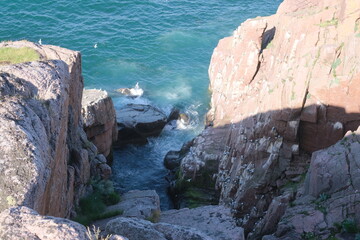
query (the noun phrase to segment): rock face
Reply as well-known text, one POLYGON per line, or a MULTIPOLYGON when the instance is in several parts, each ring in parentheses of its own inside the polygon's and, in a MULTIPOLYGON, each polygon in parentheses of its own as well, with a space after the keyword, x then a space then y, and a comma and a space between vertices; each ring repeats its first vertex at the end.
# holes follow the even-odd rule
POLYGON ((29 47, 35 49, 44 61, 0 66, 0 133, 0 151, 2 155, 0 159, 0 211, 12 206, 21 205, 29 207, 44 215, 61 216, 70 216, 74 204, 86 192, 91 170, 92 163, 97 161, 97 148, 87 139, 81 123, 81 100, 83 85, 81 70, 81 57, 79 52, 69 50, 53 46, 39 45, 24 41, 0 43, 0 47, 29 47))
POLYGON ((108 157, 112 150, 112 143, 117 140, 117 134, 116 115, 114 107, 112 100, 108 95, 106 91, 99 90, 95 89, 90 89, 88 90, 84 90, 83 94, 82 103, 82 114, 84 125, 84 129, 86 133, 89 140, 94 143, 97 148, 99 153, 104 155, 108 157))
POLYGON ((86 235, 86 230, 84 226, 78 223, 66 219, 44 216, 39 215, 37 212, 26 207, 18 207, 14 208, 11 208, 0 213, 0 239, 4 239, 21 240, 25 239, 30 240, 43 240, 47 239, 58 240, 86 240, 90 239, 86 235))
MULTIPOLYGON (((324 0, 304 1, 284 0, 276 15, 248 20, 237 29, 232 36, 221 40, 214 51, 209 69, 211 97, 211 109, 206 117, 210 126, 198 137, 194 140, 189 152, 182 161, 181 166, 182 171, 181 178, 192 182, 203 181, 199 172, 213 172, 217 188, 221 192, 220 203, 230 207, 247 234, 253 230, 269 209, 280 215, 266 218, 278 221, 285 210, 282 206, 295 198, 294 192, 285 190, 287 186, 299 184, 307 170, 311 152, 334 145, 349 130, 356 130, 360 123, 360 101, 359 96, 360 72, 359 57, 360 45, 360 22, 359 18, 360 2, 356 0, 324 0), (214 166, 218 166, 218 170, 214 170, 214 166)), ((272 232, 277 227, 268 225, 266 231, 272 232)), ((258 239, 255 233, 251 233, 254 239, 258 239)))
POLYGON ((130 143, 147 143, 147 137, 158 136, 161 132, 167 122, 167 116, 162 112, 158 109, 149 105, 135 104, 128 104, 117 112, 118 130, 118 138, 117 145, 121 146, 130 143))
POLYGON ((230 239, 235 240, 240 240, 244 239, 244 233, 242 228, 236 226, 235 220, 231 217, 230 209, 226 208, 223 206, 207 206, 191 209, 170 210, 162 213, 161 215, 160 222, 194 228, 206 234, 210 237, 214 239, 221 240, 226 240, 230 239))

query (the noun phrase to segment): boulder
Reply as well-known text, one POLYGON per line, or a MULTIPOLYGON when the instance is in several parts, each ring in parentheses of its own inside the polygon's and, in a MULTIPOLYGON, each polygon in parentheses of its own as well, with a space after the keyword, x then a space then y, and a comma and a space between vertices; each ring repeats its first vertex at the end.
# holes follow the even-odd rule
POLYGON ((106 91, 94 89, 89 89, 83 91, 82 106, 82 114, 84 126, 85 131, 89 140, 94 143, 97 148, 99 153, 105 155, 105 157, 108 157, 112 150, 112 144, 117 138, 117 133, 116 116, 114 107, 113 103, 111 99, 108 95, 106 91))
POLYGON ((204 233, 213 239, 222 240, 226 240, 230 239, 235 240, 245 240, 244 233, 242 228, 236 226, 236 221, 231 217, 230 209, 223 206, 207 206, 198 208, 188 209, 186 208, 178 210, 171 210, 162 212, 160 219, 160 223, 164 222, 170 224, 177 225, 194 228, 204 233))
POLYGON ((123 236, 127 237, 132 240, 146 240, 150 239, 163 240, 171 239, 182 240, 187 240, 191 239, 196 240, 211 240, 211 238, 200 232, 194 229, 190 228, 173 225, 164 223, 160 223, 154 224, 148 221, 140 219, 128 218, 119 217, 110 221, 106 226, 106 233, 111 234, 119 234, 123 236))
MULTIPOLYGON (((153 221, 157 221, 160 215, 160 200, 158 195, 155 190, 133 190, 125 193, 121 196, 121 201, 117 204, 110 206, 106 208, 105 212, 111 212, 118 211, 122 212, 121 217, 130 217, 149 220, 153 221)), ((111 218, 99 220, 93 223, 94 225, 98 227, 102 230, 104 230, 107 223, 117 217, 111 217, 111 218)))
POLYGON ((119 146, 130 143, 147 143, 147 137, 158 136, 161 132, 165 125, 167 121, 167 116, 162 112, 158 109, 154 107, 149 105, 135 104, 128 104, 117 111, 117 115, 118 127, 118 139, 116 143, 119 146))
POLYGON ((143 219, 148 219, 155 215, 160 215, 160 200, 158 195, 155 190, 133 190, 126 193, 121 196, 121 200, 118 204, 111 206, 107 207, 106 211, 122 210, 123 212, 122 217, 133 217, 143 219))
POLYGON ((47 239, 58 240, 87 240, 89 239, 86 234, 86 228, 80 224, 66 219, 40 215, 35 211, 26 207, 14 207, 0 213, 0 239, 4 239, 21 240, 25 239, 30 240, 43 240, 47 239))

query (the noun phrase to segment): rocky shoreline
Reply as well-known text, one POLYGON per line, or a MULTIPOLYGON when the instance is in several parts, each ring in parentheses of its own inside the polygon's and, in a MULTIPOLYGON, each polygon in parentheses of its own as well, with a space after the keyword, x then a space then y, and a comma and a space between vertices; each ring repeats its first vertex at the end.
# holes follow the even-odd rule
MULTIPOLYGON (((360 235, 360 96, 359 92, 360 76, 360 2, 353 0, 327 0, 301 1, 285 0, 275 15, 247 20, 229 37, 221 40, 214 51, 209 69, 211 97, 211 108, 207 116, 207 126, 202 133, 178 151, 170 151, 163 162, 169 170, 170 191, 179 209, 161 212, 159 198, 155 191, 131 191, 124 194, 118 204, 111 198, 100 218, 92 223, 101 230, 100 236, 112 235, 109 239, 184 239, 261 239, 266 240, 287 239, 357 239, 360 235)), ((125 147, 129 143, 145 144, 149 136, 157 136, 170 121, 186 121, 186 116, 175 110, 168 116, 151 105, 129 104, 116 112, 111 99, 105 91, 91 89, 83 90, 80 53, 58 47, 20 41, 0 43, 0 47, 34 49, 39 55, 40 61, 0 65, 0 153, 0 239, 92 239, 91 233, 81 224, 66 219, 81 215, 78 209, 83 199, 108 187, 113 195, 111 173, 112 147, 125 147)))

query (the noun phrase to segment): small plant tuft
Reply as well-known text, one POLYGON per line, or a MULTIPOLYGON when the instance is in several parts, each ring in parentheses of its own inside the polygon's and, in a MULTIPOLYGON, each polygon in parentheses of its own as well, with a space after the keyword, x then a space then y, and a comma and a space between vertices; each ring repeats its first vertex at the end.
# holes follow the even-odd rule
POLYGON ((89 240, 109 240, 112 236, 113 235, 108 235, 104 237, 102 237, 100 233, 101 233, 101 231, 98 227, 97 229, 93 224, 93 226, 91 230, 88 226, 87 229, 86 236, 87 236, 89 240))
POLYGON ((158 210, 156 210, 152 212, 151 216, 148 217, 144 220, 147 220, 153 223, 157 223, 160 219, 160 211, 158 210))
POLYGON ((314 233, 312 232, 304 232, 301 237, 303 238, 301 239, 308 240, 320 240, 321 238, 314 233))

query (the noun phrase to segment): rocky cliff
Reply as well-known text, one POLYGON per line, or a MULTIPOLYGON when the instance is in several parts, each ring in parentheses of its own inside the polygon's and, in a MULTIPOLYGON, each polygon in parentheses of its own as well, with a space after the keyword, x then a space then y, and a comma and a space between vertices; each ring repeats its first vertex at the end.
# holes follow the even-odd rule
POLYGON ((99 166, 101 161, 97 158, 97 149, 87 138, 83 128, 81 117, 81 100, 83 88, 83 81, 81 73, 81 56, 79 52, 69 50, 53 46, 39 45, 24 41, 0 43, 0 47, 20 48, 27 47, 34 49, 39 55, 41 61, 0 66, 0 134, 0 211, 16 205, 29 207, 45 215, 68 217, 73 209, 74 205, 87 191, 87 184, 90 178, 90 165, 99 166))
MULTIPOLYGON (((208 128, 193 141, 188 153, 181 161, 182 180, 191 179, 192 183, 204 182, 204 178, 213 178, 220 193, 220 203, 231 207, 234 216, 238 218, 238 224, 243 227, 250 238, 259 239, 261 235, 275 231, 276 225, 287 206, 296 196, 297 191, 290 187, 302 183, 309 167, 312 152, 331 146, 341 139, 348 130, 355 131, 360 124, 360 103, 359 99, 360 69, 360 2, 356 0, 315 0, 311 1, 285 0, 275 15, 268 17, 260 17, 248 20, 235 30, 232 36, 221 40, 214 51, 209 69, 211 97, 211 109, 207 115, 208 128), (284 206, 274 213, 267 224, 262 221, 274 199, 284 206)), ((357 200, 353 198, 347 201, 348 206, 358 206, 357 200)), ((357 184, 351 191, 360 190, 357 184)), ((322 191, 318 191, 315 197, 319 197, 322 191)), ((357 166, 355 172, 360 170, 357 166)))

